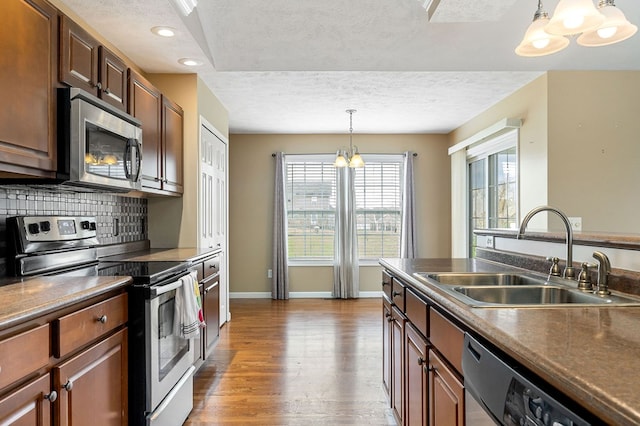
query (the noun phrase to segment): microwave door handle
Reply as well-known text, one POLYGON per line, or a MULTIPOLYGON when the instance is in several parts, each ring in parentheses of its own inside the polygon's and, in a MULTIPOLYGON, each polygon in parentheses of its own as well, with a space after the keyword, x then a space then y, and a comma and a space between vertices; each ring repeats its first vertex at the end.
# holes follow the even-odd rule
POLYGON ((131 151, 132 147, 131 145, 132 139, 128 139, 125 148, 124 152, 123 161, 125 177, 130 180, 131 180, 131 171, 129 170, 128 163, 130 161, 131 157, 131 151))
POLYGON ((135 144, 136 158, 136 171, 135 178, 132 180, 136 183, 139 179, 141 171, 142 153, 141 146, 140 142, 138 140, 134 140, 135 144))

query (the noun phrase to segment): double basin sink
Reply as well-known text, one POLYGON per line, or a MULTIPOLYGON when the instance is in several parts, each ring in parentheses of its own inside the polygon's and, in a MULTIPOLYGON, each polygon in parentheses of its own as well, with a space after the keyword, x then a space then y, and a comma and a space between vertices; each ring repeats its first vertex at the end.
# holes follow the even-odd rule
POLYGON ((554 307, 577 306, 640 306, 640 297, 636 297, 618 294, 600 295, 590 292, 584 292, 576 288, 576 282, 554 277, 547 279, 527 273, 433 273, 417 272, 413 275, 420 280, 441 289, 463 303, 473 307, 554 307))

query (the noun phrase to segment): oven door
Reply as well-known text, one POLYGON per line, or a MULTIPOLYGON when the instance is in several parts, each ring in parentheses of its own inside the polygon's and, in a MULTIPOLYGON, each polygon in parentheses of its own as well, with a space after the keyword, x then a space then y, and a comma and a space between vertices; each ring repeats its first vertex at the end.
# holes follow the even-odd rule
MULTIPOLYGON (((147 335, 147 360, 148 372, 147 379, 147 412, 152 412, 181 380, 194 364, 195 339, 183 339, 174 333, 174 315, 176 291, 182 284, 179 279, 173 282, 160 286, 151 287, 151 298, 146 302, 148 306, 146 310, 148 330, 147 335)), ((191 411, 191 404, 187 412, 191 411)))

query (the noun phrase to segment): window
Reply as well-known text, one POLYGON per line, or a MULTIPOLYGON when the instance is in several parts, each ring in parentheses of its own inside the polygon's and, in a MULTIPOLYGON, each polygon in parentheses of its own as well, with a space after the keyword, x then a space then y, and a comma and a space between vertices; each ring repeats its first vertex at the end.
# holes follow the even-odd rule
POLYGON ((398 257, 400 253, 400 230, 402 211, 402 188, 401 183, 403 167, 403 155, 368 155, 366 159, 366 166, 356 170, 355 184, 356 200, 356 224, 357 228, 359 257, 363 260, 376 260, 381 257, 398 257))
POLYGON ((336 178, 332 155, 286 155, 286 186, 288 229, 288 255, 290 260, 331 260, 333 256, 334 230, 335 226, 336 178))
MULTIPOLYGON (((518 226, 517 209, 518 204, 517 191, 518 182, 517 159, 517 131, 512 131, 476 147, 470 148, 468 152, 469 224, 470 230, 488 228, 501 228, 514 229, 518 226)), ((476 243, 475 235, 471 232, 470 250, 472 257, 475 251, 476 243)))
MULTIPOLYGON (((332 262, 334 251, 335 208, 336 200, 336 178, 333 155, 286 155, 286 186, 288 225, 288 250, 289 260, 293 262, 316 263, 327 264, 332 262)), ((359 256, 361 260, 376 260, 380 257, 399 257, 401 212, 401 182, 403 162, 403 155, 367 155, 365 168, 356 169, 354 185, 356 196, 356 216, 359 256)))

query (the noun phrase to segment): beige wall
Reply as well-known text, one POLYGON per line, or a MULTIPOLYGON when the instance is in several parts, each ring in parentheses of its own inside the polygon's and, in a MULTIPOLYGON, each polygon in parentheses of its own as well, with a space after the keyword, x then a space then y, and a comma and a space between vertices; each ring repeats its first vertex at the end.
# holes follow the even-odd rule
MULTIPOLYGON (((266 274, 272 263, 271 256, 274 164, 272 154, 277 151, 288 153, 332 153, 346 142, 345 135, 234 135, 230 135, 230 198, 229 203, 230 249, 230 292, 270 292, 271 283, 266 274)), ((448 140, 445 135, 367 135, 357 134, 352 137, 366 159, 366 152, 385 153, 399 153, 409 150, 419 153, 415 162, 418 226, 418 250, 421 257, 448 257, 450 250, 450 166, 447 155, 448 140)), ((331 292, 333 276, 332 267, 290 267, 290 292, 331 292)), ((380 267, 363 267, 361 271, 360 291, 380 291, 380 267)))
POLYGON ((525 86, 454 131, 449 136, 451 145, 458 143, 489 127, 504 118, 518 118, 522 120, 518 150, 520 169, 519 204, 520 217, 532 208, 538 205, 547 204, 548 175, 547 170, 547 75, 545 74, 525 86))
MULTIPOLYGON (((520 217, 537 205, 548 204, 560 209, 570 216, 582 217, 582 231, 612 233, 640 233, 640 224, 636 219, 640 203, 640 195, 636 189, 640 178, 640 120, 637 115, 640 110, 640 71, 550 71, 497 104, 450 134, 450 144, 454 145, 505 117, 523 118, 523 124, 520 135, 519 153, 520 169, 520 217)), ((560 229, 558 221, 553 214, 548 218, 552 225, 546 224, 544 215, 540 215, 531 222, 531 227, 560 229)))
POLYGON ((559 207, 568 215, 582 217, 583 230, 597 232, 640 233, 640 223, 637 219, 640 206, 640 193, 637 188, 640 182, 640 71, 614 71, 560 72, 549 72, 548 84, 549 102, 549 183, 549 204, 559 207))
POLYGON ((224 135, 228 135, 228 116, 227 111, 195 74, 152 74, 147 76, 152 83, 171 99, 182 107, 184 111, 184 193, 182 197, 153 197, 149 199, 149 237, 152 247, 160 248, 183 247, 197 247, 198 201, 199 130, 199 118, 201 114, 224 135))

